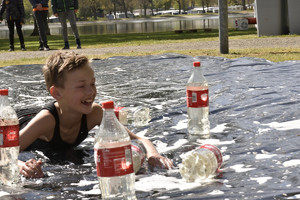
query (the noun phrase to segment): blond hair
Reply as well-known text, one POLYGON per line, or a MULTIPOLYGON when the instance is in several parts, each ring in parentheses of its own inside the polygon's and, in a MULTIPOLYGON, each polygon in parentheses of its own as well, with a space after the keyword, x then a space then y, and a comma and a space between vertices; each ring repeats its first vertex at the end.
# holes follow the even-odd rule
POLYGON ((64 52, 60 51, 53 54, 47 59, 46 63, 43 68, 43 72, 46 84, 47 90, 50 91, 50 87, 53 86, 64 88, 64 76, 65 72, 70 71, 81 68, 81 67, 86 65, 89 62, 87 57, 82 55, 80 55, 74 52, 64 52))

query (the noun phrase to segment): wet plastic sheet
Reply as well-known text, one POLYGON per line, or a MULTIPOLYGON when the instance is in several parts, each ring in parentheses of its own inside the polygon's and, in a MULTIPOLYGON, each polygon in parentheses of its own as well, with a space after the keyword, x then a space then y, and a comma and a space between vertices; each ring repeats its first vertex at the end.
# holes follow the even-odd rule
MULTIPOLYGON (((98 101, 113 100, 120 106, 141 105, 150 107, 152 120, 148 126, 138 128, 134 127, 128 127, 139 136, 148 137, 156 146, 159 152, 174 160, 175 169, 167 171, 154 169, 154 171, 148 169, 143 173, 136 176, 136 192, 138 199, 300 199, 300 183, 299 176, 300 156, 299 152, 300 136, 300 95, 300 61, 290 61, 274 63, 262 59, 250 58, 242 58, 231 60, 218 57, 192 57, 174 54, 165 54, 156 56, 134 57, 115 57, 103 60, 96 60, 92 62, 97 81, 98 101), (203 73, 209 82, 211 137, 207 139, 196 137, 189 137, 186 129, 187 118, 185 92, 185 85, 192 71, 192 61, 201 61, 203 73), (186 183, 181 177, 178 170, 178 165, 181 161, 180 155, 205 143, 217 145, 221 150, 224 157, 223 171, 220 175, 199 183, 186 183)), ((93 157, 93 137, 95 130, 91 130, 91 135, 76 149, 61 156, 55 155, 51 157, 40 152, 20 153, 20 159, 27 159, 33 156, 44 160, 44 170, 47 174, 47 178, 36 180, 22 180, 20 187, 14 188, 0 187, 0 198, 41 199, 51 198, 56 199, 66 198, 77 199, 98 199, 100 194, 93 157)), ((40 65, 14 66, 0 68, 0 80, 1 88, 10 88, 11 101, 16 108, 31 105, 41 105, 53 99, 46 92, 40 65)))

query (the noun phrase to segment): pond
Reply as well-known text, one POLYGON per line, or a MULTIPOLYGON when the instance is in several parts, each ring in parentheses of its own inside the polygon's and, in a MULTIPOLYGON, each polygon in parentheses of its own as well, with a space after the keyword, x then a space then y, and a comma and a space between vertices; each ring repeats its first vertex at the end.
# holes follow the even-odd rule
MULTIPOLYGON (((300 139, 299 131, 300 127, 300 61, 290 61, 275 63, 262 59, 252 58, 227 59, 220 57, 211 57, 201 56, 193 57, 176 54, 164 54, 162 55, 135 57, 114 57, 106 59, 92 61, 92 65, 95 71, 98 95, 97 102, 112 100, 119 106, 141 105, 150 108, 152 121, 145 127, 127 127, 139 136, 149 138, 157 148, 159 152, 173 160, 175 168, 170 170, 149 170, 145 165, 145 170, 136 176, 136 194, 139 199, 222 199, 238 200, 243 199, 300 199, 300 181, 299 177, 300 157, 299 147, 300 139), (192 61, 200 61, 203 66, 202 70, 209 83, 210 113, 211 133, 210 138, 206 139, 195 137, 190 137, 187 132, 187 113, 185 91, 185 85, 192 72, 192 61), (224 161, 221 174, 205 181, 196 183, 186 183, 179 174, 178 165, 182 162, 180 155, 201 145, 202 144, 213 144, 220 148, 223 154, 224 161)), ((0 186, 0 199, 99 199, 100 195, 93 155, 94 130, 90 131, 90 136, 77 148, 61 156, 53 155, 52 158, 39 152, 24 152, 20 153, 20 159, 37 158, 44 160, 43 169, 48 177, 41 179, 22 179, 20 185, 16 188, 11 188, 0 186)), ((53 100, 46 92, 40 65, 26 65, 22 66, 11 66, 0 68, 0 80, 1 88, 10 88, 10 101, 15 108, 23 108, 27 106, 37 106, 53 100)))
MULTIPOLYGON (((196 17, 173 17, 146 19, 139 19, 117 20, 111 20, 99 22, 78 22, 78 30, 81 35, 98 34, 108 34, 131 33, 140 33, 163 32, 172 31, 181 29, 185 30, 190 29, 204 29, 208 28, 213 29, 218 29, 218 16, 211 16, 201 17, 194 16, 196 17)), ((248 15, 229 15, 228 25, 230 29, 235 27, 235 20, 238 19, 248 17, 254 17, 250 14, 248 15)), ((59 23, 49 23, 50 31, 52 35, 62 35, 62 30, 59 23)), ((9 35, 7 26, 2 25, 0 28, 0 38, 8 38, 9 35)), ((32 33, 33 25, 24 25, 23 28, 24 35, 28 36, 32 33)), ((69 26, 68 33, 72 36, 72 31, 69 26)))

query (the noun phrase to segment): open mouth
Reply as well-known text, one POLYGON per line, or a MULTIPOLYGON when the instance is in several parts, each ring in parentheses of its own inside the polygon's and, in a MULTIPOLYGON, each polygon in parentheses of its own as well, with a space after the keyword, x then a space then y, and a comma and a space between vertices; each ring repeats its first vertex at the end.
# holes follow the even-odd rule
POLYGON ((90 100, 86 100, 81 102, 83 104, 87 106, 91 106, 93 102, 93 100, 91 98, 90 100))

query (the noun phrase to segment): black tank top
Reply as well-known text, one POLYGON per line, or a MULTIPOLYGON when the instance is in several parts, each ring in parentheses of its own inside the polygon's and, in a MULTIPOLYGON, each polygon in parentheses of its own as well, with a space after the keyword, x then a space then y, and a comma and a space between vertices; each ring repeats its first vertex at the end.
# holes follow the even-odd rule
POLYGON ((60 135, 60 131, 59 124, 60 123, 58 114, 56 108, 54 104, 56 102, 54 102, 47 104, 43 109, 45 109, 49 111, 54 117, 56 122, 55 127, 54 134, 52 140, 48 142, 44 141, 45 140, 38 139, 27 148, 26 150, 40 150, 52 148, 56 150, 59 149, 69 149, 77 146, 88 136, 88 132, 86 114, 82 115, 80 130, 75 142, 72 144, 63 141, 60 135))

